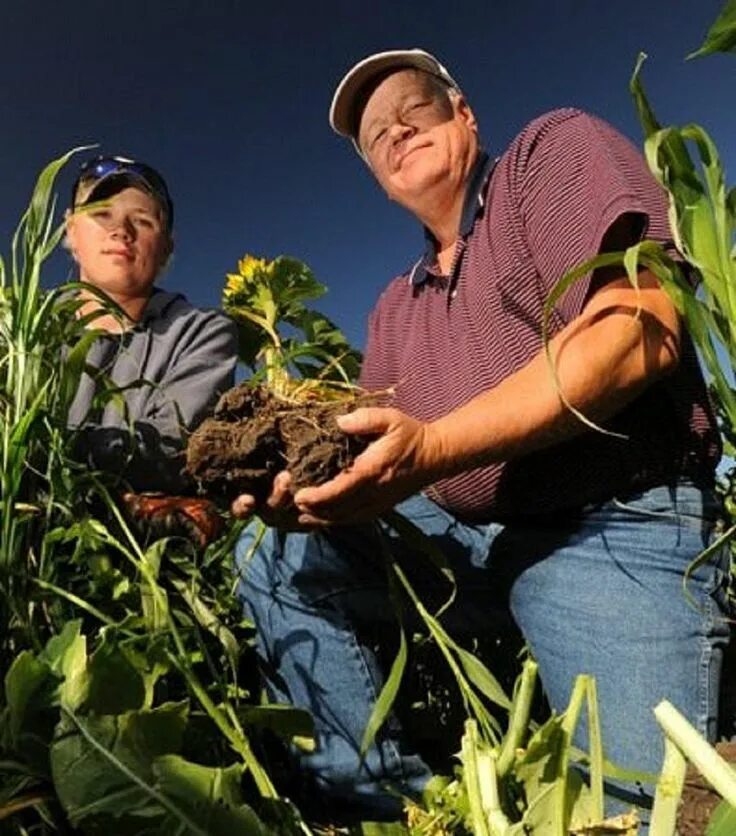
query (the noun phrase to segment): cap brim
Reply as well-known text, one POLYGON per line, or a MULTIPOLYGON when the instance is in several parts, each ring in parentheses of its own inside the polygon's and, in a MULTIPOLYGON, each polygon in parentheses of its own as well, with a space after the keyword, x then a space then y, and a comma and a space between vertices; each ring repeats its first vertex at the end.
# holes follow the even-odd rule
POLYGON ((412 68, 423 70, 445 80, 450 86, 457 86, 452 78, 442 65, 432 56, 422 50, 394 50, 375 54, 357 63, 344 77, 338 86, 332 100, 329 116, 330 126, 340 135, 355 139, 356 130, 354 109, 358 95, 363 87, 374 77, 391 69, 412 68))
POLYGON ((113 172, 96 180, 87 187, 84 192, 84 182, 80 183, 75 200, 75 206, 82 206, 100 200, 108 198, 128 187, 138 188, 157 198, 153 190, 144 178, 132 172, 113 172))
POLYGON ((155 199, 162 211, 170 230, 172 223, 172 214, 173 208, 168 205, 162 196, 149 183, 146 178, 133 172, 114 172, 100 178, 88 186, 86 192, 82 191, 84 184, 80 184, 74 203, 74 209, 89 205, 95 202, 107 200, 127 188, 136 188, 148 194, 155 199))

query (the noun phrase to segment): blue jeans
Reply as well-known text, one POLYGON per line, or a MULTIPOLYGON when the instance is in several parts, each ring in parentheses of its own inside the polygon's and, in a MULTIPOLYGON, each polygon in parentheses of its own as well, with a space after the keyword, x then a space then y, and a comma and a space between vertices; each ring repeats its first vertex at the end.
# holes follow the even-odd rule
MULTIPOLYGON (((714 739, 722 654, 730 633, 723 614, 727 560, 725 550, 695 572, 688 586, 694 605, 683 592, 683 575, 690 562, 711 542, 718 505, 712 496, 686 484, 664 486, 571 513, 510 523, 464 524, 421 494, 396 507, 440 547, 455 572, 460 593, 443 620, 455 639, 465 632, 477 635, 508 606, 539 665, 544 690, 555 711, 565 710, 576 674, 588 673, 596 676, 605 757, 624 768, 655 773, 660 770, 664 745, 651 708, 667 697, 708 739, 714 739)), ((330 804, 347 805, 359 817, 379 819, 399 815, 401 807, 397 794, 419 795, 431 772, 420 757, 406 749, 395 717, 385 726, 363 760, 359 755, 360 741, 383 680, 373 650, 360 639, 360 624, 396 623, 387 590, 379 537, 389 537, 391 551, 412 574, 412 583, 420 594, 439 604, 449 588, 439 572, 389 530, 381 536, 375 526, 354 526, 307 534, 281 534, 271 529, 254 549, 255 527, 248 527, 239 542, 240 594, 257 628, 259 651, 271 676, 269 686, 274 699, 309 709, 315 719, 317 751, 301 758, 301 766, 310 773, 330 804)), ((625 787, 637 804, 650 805, 653 787, 625 787)), ((587 729, 580 728, 575 743, 587 747, 587 729)))

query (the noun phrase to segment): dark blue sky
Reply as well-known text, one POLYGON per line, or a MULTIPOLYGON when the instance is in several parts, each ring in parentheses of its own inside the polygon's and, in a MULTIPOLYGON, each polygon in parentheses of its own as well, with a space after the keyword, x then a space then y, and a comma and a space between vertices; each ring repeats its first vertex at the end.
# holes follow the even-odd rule
MULTIPOLYGON (((41 165, 73 146, 97 141, 103 150, 146 160, 162 170, 171 187, 177 211, 177 252, 164 285, 182 290, 197 304, 217 304, 225 274, 246 251, 270 257, 285 253, 304 259, 331 290, 320 306, 358 346, 363 344, 365 317, 383 284, 411 261, 422 237, 414 222, 384 199, 356 154, 327 127, 327 111, 334 86, 348 66, 373 50, 420 46, 435 53, 461 84, 480 122, 488 149, 498 153, 527 120, 550 108, 572 104, 598 113, 639 142, 639 129, 626 86, 639 49, 649 52, 644 78, 652 101, 662 121, 702 123, 711 131, 731 172, 736 170, 735 58, 725 55, 684 63, 684 55, 697 46, 721 7, 721 0, 471 0, 383 0, 379 2, 245 2, 241 0, 132 0, 126 3, 37 0, 5 0, 0 11, 0 160, 3 198, 0 207, 0 247, 7 256, 10 236, 41 165)), ((69 263, 62 254, 53 263, 48 280, 65 278, 69 263)), ((61 199, 65 202, 74 173, 71 168, 61 180, 61 199)))

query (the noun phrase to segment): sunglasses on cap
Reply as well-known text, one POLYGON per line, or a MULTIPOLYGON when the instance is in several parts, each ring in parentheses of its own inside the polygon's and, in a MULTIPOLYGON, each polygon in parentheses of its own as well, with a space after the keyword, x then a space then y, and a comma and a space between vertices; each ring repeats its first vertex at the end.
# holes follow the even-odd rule
MULTIPOLYGON (((92 182, 97 183, 116 175, 128 175, 141 181, 159 201, 165 210, 169 227, 173 226, 173 204, 163 177, 149 165, 122 157, 116 156, 98 156, 82 164, 72 190, 72 206, 76 205, 78 192, 81 185, 92 182)), ((88 197, 94 192, 96 186, 92 187, 88 197)))

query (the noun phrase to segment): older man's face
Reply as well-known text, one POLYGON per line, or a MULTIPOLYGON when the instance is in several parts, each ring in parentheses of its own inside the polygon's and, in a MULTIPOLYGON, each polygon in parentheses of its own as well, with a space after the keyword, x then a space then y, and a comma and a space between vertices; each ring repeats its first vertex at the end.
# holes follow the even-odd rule
POLYGON ((359 125, 358 142, 376 178, 390 197, 413 211, 421 211, 423 202, 437 197, 434 187, 444 184, 462 183, 477 152, 477 130, 474 116, 461 96, 443 94, 426 74, 409 68, 393 73, 379 83, 369 97, 363 111, 359 125))

